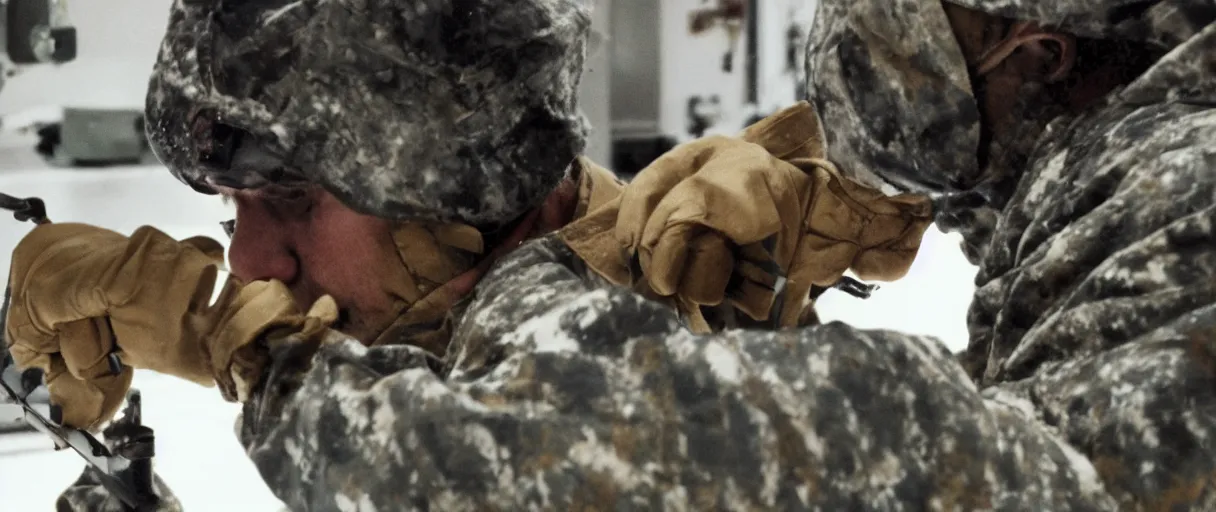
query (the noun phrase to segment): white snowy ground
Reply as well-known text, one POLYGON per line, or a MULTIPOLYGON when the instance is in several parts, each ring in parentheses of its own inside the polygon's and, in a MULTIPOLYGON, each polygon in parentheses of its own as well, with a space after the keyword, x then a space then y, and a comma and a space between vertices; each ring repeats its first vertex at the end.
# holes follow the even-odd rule
MULTIPOLYGON (((45 200, 52 220, 86 222, 129 233, 142 224, 152 224, 178 238, 202 234, 225 241, 219 222, 232 216, 216 197, 199 195, 175 180, 160 166, 131 167, 94 170, 48 168, 29 148, 31 141, 0 138, 0 192, 22 197, 37 196, 45 200)), ((156 471, 176 493, 187 511, 256 512, 282 510, 282 503, 271 495, 236 441, 233 431, 237 406, 223 401, 217 391, 148 372, 138 372, 133 385, 144 393, 144 422, 156 430, 156 471)), ((940 337, 953 351, 966 346, 965 313, 972 293, 975 270, 957 250, 957 238, 930 229, 920 254, 907 277, 878 290, 869 300, 859 300, 839 292, 828 292, 818 306, 823 320, 840 320, 864 328, 885 328, 940 337)), ((42 434, 0 434, 0 512, 53 510, 55 497, 77 477, 84 464, 72 451, 54 452, 42 434)), ((30 227, 9 219, 0 219, 0 276, 7 277, 11 248, 30 227)))

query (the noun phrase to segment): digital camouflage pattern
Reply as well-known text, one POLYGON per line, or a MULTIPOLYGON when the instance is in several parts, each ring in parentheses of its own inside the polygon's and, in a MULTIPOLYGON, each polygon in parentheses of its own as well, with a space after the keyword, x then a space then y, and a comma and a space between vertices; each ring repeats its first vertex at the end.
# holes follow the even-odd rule
MULTIPOLYGON (((89 465, 73 484, 59 496, 55 505, 57 511, 118 512, 129 512, 130 508, 103 486, 101 479, 97 470, 89 465)), ((181 504, 172 493, 170 489, 158 475, 154 475, 154 492, 163 498, 155 510, 159 512, 180 512, 184 510, 181 504)))
MULTIPOLYGON (((899 188, 941 194, 938 226, 963 233, 968 256, 979 265, 978 288, 969 314, 970 344, 960 360, 989 403, 1020 403, 1028 421, 1053 432, 1085 456, 1074 468, 1096 472, 1106 493, 1125 510, 1216 509, 1216 365, 1216 231, 1216 6, 1205 0, 1130 2, 1111 0, 1028 1, 954 0, 959 5, 1013 18, 1035 20, 1086 36, 1141 42, 1157 48, 1163 56, 1135 80, 1079 115, 1043 116, 1030 105, 1019 105, 1022 121, 1003 147, 995 147, 988 168, 977 168, 978 120, 958 43, 951 40, 942 7, 933 0, 822 1, 808 53, 810 95, 819 104, 828 134, 828 156, 844 170, 899 188)), ((1032 97, 1038 92, 1028 83, 1019 96, 1032 97)))
POLYGON ((950 353, 936 340, 878 331, 864 332, 836 323, 799 331, 696 336, 681 328, 673 311, 622 288, 602 286, 558 239, 545 237, 520 247, 484 279, 464 316, 443 363, 410 346, 365 348, 351 339, 323 346, 308 371, 276 369, 260 395, 245 406, 240 438, 272 489, 294 510, 800 510, 908 509, 926 505, 965 510, 994 506, 1008 510, 1110 510, 1113 503, 1079 453, 1023 414, 1029 403, 984 402, 950 353))
POLYGON ((213 192, 213 186, 250 187, 293 179, 319 184, 356 211, 385 218, 466 223, 481 227, 498 227, 535 208, 563 177, 584 146, 585 127, 576 98, 590 23, 588 11, 578 0, 176 0, 146 100, 147 129, 153 150, 177 177, 203 192, 213 192))
POLYGON ((946 39, 901 37, 916 24, 941 28, 940 7, 930 0, 821 0, 810 54, 810 88, 830 128, 828 152, 845 169, 867 169, 891 186, 963 194, 981 189, 966 200, 943 201, 945 224, 962 229, 981 268, 970 323, 973 341, 961 359, 930 338, 830 324, 778 333, 745 331, 698 337, 681 330, 674 313, 593 276, 553 237, 532 241, 500 260, 456 320, 453 343, 441 358, 407 346, 366 347, 336 338, 315 353, 284 351, 241 418, 239 437, 271 489, 293 510, 946 510, 1200 510, 1216 508, 1216 240, 1213 234, 1216 150, 1216 10, 1199 1, 1129 2, 1061 0, 1051 13, 1036 2, 961 0, 974 7, 1010 15, 1061 15, 1093 29, 1106 20, 1109 35, 1159 43, 1169 52, 1138 80, 1083 114, 1051 120, 1035 136, 1020 165, 981 174, 971 163, 977 148, 967 140, 967 98, 957 91, 926 92, 914 84, 958 83, 964 65, 946 39), (939 75, 899 73, 900 55, 939 75), (885 123, 891 154, 863 128, 885 123), (932 128, 951 132, 959 140, 896 133, 932 128), (916 44, 898 51, 880 46, 885 40, 916 44), (917 163, 889 166, 892 157, 917 163), (845 77, 873 82, 850 86, 845 77))

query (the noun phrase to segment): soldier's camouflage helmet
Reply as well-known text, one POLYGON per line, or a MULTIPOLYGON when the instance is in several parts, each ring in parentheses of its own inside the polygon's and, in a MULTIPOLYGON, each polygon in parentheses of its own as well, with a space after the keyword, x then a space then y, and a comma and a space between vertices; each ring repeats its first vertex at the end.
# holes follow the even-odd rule
POLYGON ((204 192, 214 192, 214 186, 245 188, 274 183, 301 182, 319 184, 356 211, 389 219, 460 222, 481 227, 505 225, 543 201, 584 147, 585 123, 578 111, 576 96, 591 19, 581 0, 176 0, 149 87, 146 105, 149 141, 162 162, 181 180, 204 192))
MULTIPOLYGON (((829 157, 847 172, 872 185, 921 192, 951 192, 971 189, 982 176, 977 159, 980 141, 980 118, 965 59, 940 0, 820 0, 809 38, 807 56, 807 95, 822 117, 829 157)), ((1203 27, 1213 10, 1212 0, 949 0, 952 4, 1011 19, 1035 21, 1082 37, 1117 39, 1155 44, 1167 49, 1190 37, 1203 27)))

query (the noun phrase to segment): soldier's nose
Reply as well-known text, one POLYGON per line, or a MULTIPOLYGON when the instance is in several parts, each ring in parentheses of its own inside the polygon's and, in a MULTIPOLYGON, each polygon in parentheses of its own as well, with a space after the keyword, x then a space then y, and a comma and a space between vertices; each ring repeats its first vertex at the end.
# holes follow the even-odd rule
POLYGON ((253 201, 238 201, 235 229, 230 244, 229 259, 233 275, 244 281, 276 279, 290 285, 297 277, 300 271, 299 257, 290 235, 290 227, 285 225, 267 210, 265 206, 253 201))

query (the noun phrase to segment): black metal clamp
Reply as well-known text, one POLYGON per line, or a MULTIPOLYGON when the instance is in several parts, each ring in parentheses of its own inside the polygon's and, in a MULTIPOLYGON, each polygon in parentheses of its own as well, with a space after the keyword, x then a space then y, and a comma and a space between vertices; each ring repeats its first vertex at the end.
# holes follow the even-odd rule
POLYGON ((152 465, 154 454, 154 434, 151 428, 142 425, 141 397, 138 391, 129 391, 122 417, 109 425, 104 431, 105 437, 115 446, 112 451, 102 442, 86 431, 62 425, 59 407, 31 404, 28 399, 31 393, 42 386, 43 375, 40 369, 18 370, 8 350, 3 348, 3 361, 0 365, 0 398, 12 403, 0 402, 0 416, 22 418, 27 425, 50 436, 54 442, 56 450, 73 449, 96 471, 99 482, 130 509, 137 511, 156 510, 160 500, 154 491, 152 465))
POLYGON ((22 222, 29 221, 39 224, 44 224, 49 223, 44 202, 40 199, 35 197, 29 198, 19 198, 5 194, 0 193, 0 209, 3 209, 12 211, 15 219, 22 222))

